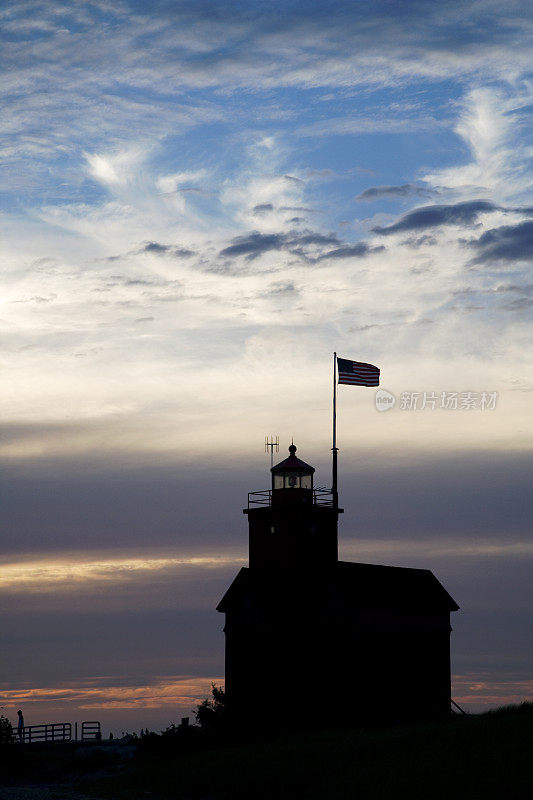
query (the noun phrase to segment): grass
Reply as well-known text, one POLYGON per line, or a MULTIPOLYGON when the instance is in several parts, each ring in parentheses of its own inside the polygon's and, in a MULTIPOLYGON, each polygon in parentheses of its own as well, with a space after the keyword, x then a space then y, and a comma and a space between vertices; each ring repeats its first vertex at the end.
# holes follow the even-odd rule
POLYGON ((86 775, 76 782, 78 789, 90 797, 108 800, 326 800, 400 800, 480 799, 519 800, 532 797, 531 758, 533 739, 533 704, 524 704, 479 716, 456 718, 440 723, 367 731, 360 730, 328 731, 294 734, 266 742, 218 748, 185 754, 155 755, 139 758, 103 777, 86 775))

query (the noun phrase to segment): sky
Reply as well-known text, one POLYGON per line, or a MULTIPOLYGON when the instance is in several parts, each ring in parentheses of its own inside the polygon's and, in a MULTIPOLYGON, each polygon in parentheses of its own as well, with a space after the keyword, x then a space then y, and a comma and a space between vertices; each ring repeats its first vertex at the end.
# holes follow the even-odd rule
MULTIPOLYGON (((340 555, 348 560, 432 569, 462 609, 452 619, 453 699, 472 712, 533 698, 531 487, 532 316, 531 19, 523 2, 423 0, 360 2, 159 2, 10 0, 1 7, 2 62, 0 135, 2 462, 1 634, 0 710, 14 721, 21 706, 28 724, 97 719, 107 731, 162 729, 191 712, 224 675, 223 619, 214 608, 247 556, 246 493, 270 486, 264 436, 280 435, 280 461, 293 437, 300 457, 317 467, 316 483, 329 486, 333 354, 379 365, 382 390, 345 386, 338 387, 339 492, 344 513, 339 528, 340 555)), ((326 714, 337 692, 317 677, 317 713, 326 714)))

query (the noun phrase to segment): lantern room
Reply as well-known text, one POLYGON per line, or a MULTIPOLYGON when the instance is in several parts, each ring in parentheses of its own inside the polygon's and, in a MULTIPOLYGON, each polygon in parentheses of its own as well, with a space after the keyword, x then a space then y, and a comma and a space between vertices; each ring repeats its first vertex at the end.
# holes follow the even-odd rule
POLYGON ((295 454, 297 447, 292 443, 289 448, 290 456, 271 468, 272 482, 271 503, 275 506, 302 504, 308 505, 313 503, 313 476, 315 468, 298 458, 295 454))
POLYGON ((295 445, 291 444, 289 448, 290 456, 275 466, 271 468, 272 480, 272 491, 285 490, 305 490, 312 491, 313 487, 313 475, 316 469, 300 459, 295 455, 297 449, 295 445))

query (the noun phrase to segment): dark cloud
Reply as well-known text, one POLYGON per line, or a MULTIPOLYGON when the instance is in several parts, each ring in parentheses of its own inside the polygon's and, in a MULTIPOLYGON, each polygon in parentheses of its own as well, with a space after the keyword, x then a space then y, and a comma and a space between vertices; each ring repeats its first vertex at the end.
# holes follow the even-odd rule
POLYGON ((304 232, 295 234, 295 237, 299 244, 306 245, 327 245, 340 242, 335 234, 324 235, 312 232, 304 232))
POLYGON ((265 203, 263 204, 259 204, 254 207, 252 213, 257 216, 265 214, 273 211, 275 209, 271 203, 265 203))
POLYGON ((232 244, 220 251, 220 256, 238 256, 243 255, 249 258, 254 258, 267 251, 284 249, 287 244, 287 236, 284 234, 262 234, 258 232, 253 232, 243 236, 235 237, 232 244))
POLYGON ((508 209, 510 211, 516 212, 528 217, 531 217, 533 214, 533 206, 525 206, 519 207, 521 206, 517 207, 516 207, 508 209))
POLYGON ((404 184, 402 185, 385 185, 368 188, 354 198, 358 201, 372 201, 381 198, 391 198, 416 196, 429 197, 437 194, 436 190, 432 190, 417 186, 414 184, 404 184))
POLYGON ((316 213, 316 210, 314 209, 303 206, 281 206, 278 210, 285 212, 297 212, 316 213))
POLYGON ((159 254, 159 255, 168 254, 177 257, 189 257, 195 254, 193 251, 186 248, 167 245, 152 241, 146 243, 139 252, 159 254))
POLYGON ((127 286, 149 286, 160 285, 159 281, 148 280, 144 279, 122 279, 122 283, 127 286))
POLYGON ((232 240, 232 244, 220 251, 220 256, 238 256, 242 255, 251 260, 266 252, 278 250, 285 250, 295 253, 301 254, 301 249, 314 245, 319 246, 341 244, 334 234, 325 235, 309 231, 297 232, 264 234, 254 231, 243 236, 236 237, 232 240))
POLYGON ((512 284, 505 285, 501 285, 497 287, 493 290, 497 293, 504 293, 517 292, 526 296, 530 296, 533 295, 533 284, 526 284, 522 285, 512 284))
POLYGON ((159 243, 155 242, 149 242, 142 248, 142 252, 157 253, 166 253, 171 248, 167 245, 163 245, 159 243))
POLYGON ((294 295, 298 293, 298 289, 293 282, 279 282, 272 285, 269 290, 265 294, 265 296, 273 296, 294 295))
POLYGON ((155 318, 152 316, 144 316, 146 317, 141 317, 134 320, 134 324, 141 323, 146 323, 154 321, 155 318))
POLYGON ((353 244, 341 242, 335 234, 326 235, 310 231, 292 231, 288 233, 264 234, 254 232, 234 239, 232 244, 221 251, 220 256, 238 256, 243 255, 249 261, 264 253, 275 250, 284 250, 303 258, 309 263, 316 263, 328 259, 340 259, 366 256, 370 253, 385 250, 383 246, 371 248, 365 241, 353 244), (309 254, 306 250, 310 247, 330 247, 326 251, 319 254, 309 254))
POLYGON ((375 226, 371 231, 384 235, 405 231, 420 230, 446 225, 471 225, 475 223, 480 213, 498 210, 498 206, 488 201, 482 200, 474 200, 450 205, 435 205, 419 208, 403 216, 398 222, 386 227, 375 226))
POLYGON ((323 254, 320 258, 320 260, 331 259, 339 259, 355 257, 364 257, 370 253, 379 252, 385 250, 384 246, 380 246, 372 248, 365 241, 351 245, 347 244, 323 254))
MULTIPOLYGON (((241 468, 221 457, 189 462, 148 463, 144 454, 131 452, 123 460, 106 452, 78 459, 38 459, 10 472, 3 489, 3 556, 13 553, 114 548, 178 548, 181 554, 207 552, 225 555, 228 551, 246 553, 247 531, 241 512, 249 491, 267 488, 270 474, 259 456, 241 468), (179 536, 175 531, 179 519, 179 536)), ((475 452, 417 457, 413 454, 399 463, 365 451, 364 458, 346 457, 340 484, 346 512, 342 522, 342 540, 357 540, 361 530, 374 539, 421 539, 443 532, 464 538, 465 530, 501 542, 530 534, 529 484, 533 460, 532 453, 475 452)), ((307 452, 307 461, 317 468, 317 483, 327 481, 331 471, 327 453, 307 452)))
MULTIPOLYGON (((120 285, 126 287, 135 287, 135 286, 156 288, 154 287, 170 287, 175 288, 181 286, 181 282, 177 280, 167 280, 161 277, 148 279, 144 278, 129 278, 123 275, 115 274, 110 276, 105 285, 106 289, 120 285)), ((92 291, 102 291, 102 289, 96 289, 92 291)))
POLYGON ((285 180, 299 184, 303 184, 306 182, 301 179, 291 175, 287 174, 283 176, 285 180))
POLYGON ((474 259, 473 263, 492 263, 502 261, 510 261, 530 259, 533 251, 533 219, 511 226, 503 226, 486 231, 478 240, 470 243, 472 247, 480 251, 479 256, 474 259))

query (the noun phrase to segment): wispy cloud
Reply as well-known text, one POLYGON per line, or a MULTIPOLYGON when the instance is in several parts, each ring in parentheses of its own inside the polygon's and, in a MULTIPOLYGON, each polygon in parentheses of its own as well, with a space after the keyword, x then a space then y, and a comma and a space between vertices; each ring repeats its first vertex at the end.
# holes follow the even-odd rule
POLYGON ((350 558, 379 559, 385 557, 390 560, 397 558, 409 557, 413 559, 424 559, 429 563, 437 563, 442 559, 448 560, 461 559, 509 559, 533 556, 533 543, 525 541, 496 542, 492 540, 481 540, 477 538, 473 541, 461 539, 447 538, 446 542, 440 542, 433 539, 411 540, 400 541, 391 539, 384 539, 380 541, 363 539, 349 546, 344 546, 344 558, 350 558))
POLYGON ((97 710, 135 709, 141 711, 152 709, 184 708, 189 711, 211 694, 211 683, 223 684, 223 677, 203 678, 184 676, 167 676, 145 685, 104 684, 102 679, 95 678, 93 687, 88 681, 83 684, 75 685, 69 683, 61 685, 14 689, 0 689, 2 701, 13 716, 17 707, 24 706, 28 717, 28 710, 34 715, 42 714, 41 707, 53 708, 56 713, 78 713, 82 711, 97 710))
POLYGON ((381 198, 398 198, 421 197, 430 197, 435 194, 438 194, 438 190, 424 187, 413 184, 403 184, 398 186, 390 186, 386 185, 371 187, 358 194, 354 199, 358 201, 374 201, 381 198))
POLYGON ((443 185, 470 195, 477 190, 473 187, 482 187, 484 195, 489 195, 497 202, 503 202, 511 197, 517 197, 529 190, 529 177, 523 166, 530 160, 522 130, 526 119, 530 114, 531 97, 529 92, 514 91, 508 92, 490 87, 474 88, 467 93, 459 107, 460 114, 454 129, 468 147, 470 158, 464 164, 427 172, 422 178, 431 185, 443 185))
POLYGON ((131 180, 137 171, 140 164, 145 159, 146 155, 142 149, 138 148, 133 148, 109 154, 102 155, 96 153, 92 154, 88 153, 84 154, 87 161, 90 176, 100 183, 109 186, 124 184, 131 180))
POLYGON ((31 562, 2 563, 2 578, 0 586, 0 592, 62 592, 75 591, 85 584, 104 584, 117 586, 122 583, 141 580, 153 579, 158 573, 177 574, 191 567, 199 567, 206 570, 234 566, 238 568, 246 562, 243 558, 236 557, 212 556, 149 558, 115 558, 88 560, 82 560, 77 556, 71 556, 62 560, 57 558, 31 562))

